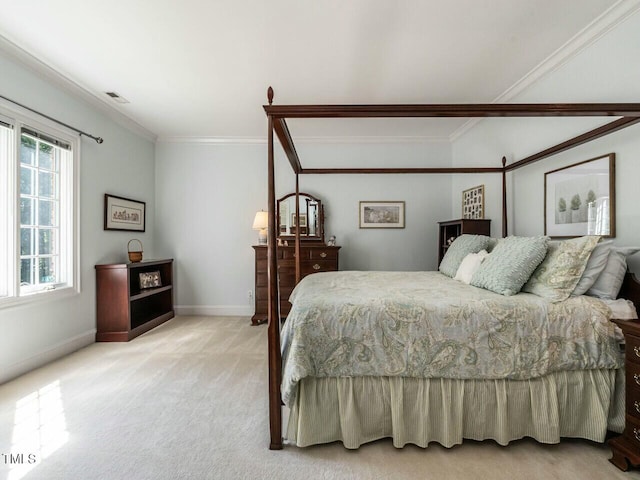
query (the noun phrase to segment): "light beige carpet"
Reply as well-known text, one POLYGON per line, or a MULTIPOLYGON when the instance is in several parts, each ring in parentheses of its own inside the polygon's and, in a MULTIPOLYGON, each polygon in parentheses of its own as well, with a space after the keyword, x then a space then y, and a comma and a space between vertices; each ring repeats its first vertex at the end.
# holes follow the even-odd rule
POLYGON ((434 443, 426 449, 410 446, 398 451, 386 439, 349 452, 338 443, 301 449, 288 445, 283 451, 269 451, 266 350, 266 326, 250 327, 248 319, 228 317, 179 317, 128 343, 97 343, 63 359, 0 386, 0 479, 14 480, 29 479, 114 479, 363 479, 598 479, 640 479, 638 472, 623 473, 607 461, 610 456, 608 446, 572 439, 557 445, 541 445, 526 439, 503 448, 492 442, 468 442, 448 450, 434 443))

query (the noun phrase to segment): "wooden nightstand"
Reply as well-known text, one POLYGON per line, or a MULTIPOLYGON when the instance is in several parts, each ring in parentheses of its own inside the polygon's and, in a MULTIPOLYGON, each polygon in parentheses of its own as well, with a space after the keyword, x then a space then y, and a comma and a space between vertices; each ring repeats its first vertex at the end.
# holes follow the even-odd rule
POLYGON ((629 463, 635 466, 640 466, 640 321, 614 321, 624 332, 625 341, 625 428, 622 436, 617 437, 609 441, 613 456, 609 461, 625 472, 629 467, 629 463))

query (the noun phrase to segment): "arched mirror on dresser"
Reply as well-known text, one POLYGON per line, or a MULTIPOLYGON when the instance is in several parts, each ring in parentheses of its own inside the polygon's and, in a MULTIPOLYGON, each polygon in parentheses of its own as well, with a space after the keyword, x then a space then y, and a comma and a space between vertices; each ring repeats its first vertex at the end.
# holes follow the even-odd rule
MULTIPOLYGON (((298 197, 299 201, 299 220, 296 214, 296 193, 290 193, 276 200, 277 229, 278 243, 277 249, 278 265, 278 283, 280 302, 280 315, 283 320, 289 312, 291 307, 288 299, 296 284, 296 270, 295 245, 296 231, 300 228, 300 274, 301 278, 314 273, 338 270, 338 258, 339 246, 325 244, 324 219, 324 210, 321 199, 309 194, 300 192, 298 197)), ((266 322, 268 315, 267 284, 267 245, 254 245, 255 257, 255 312, 251 320, 254 325, 266 322)))
POLYGON ((277 200, 276 204, 278 223, 278 237, 281 241, 289 243, 295 240, 296 231, 299 227, 301 241, 306 242, 315 242, 324 243, 324 214, 321 200, 311 195, 301 192, 298 197, 299 199, 299 210, 300 222, 296 217, 296 193, 291 193, 286 195, 277 200))

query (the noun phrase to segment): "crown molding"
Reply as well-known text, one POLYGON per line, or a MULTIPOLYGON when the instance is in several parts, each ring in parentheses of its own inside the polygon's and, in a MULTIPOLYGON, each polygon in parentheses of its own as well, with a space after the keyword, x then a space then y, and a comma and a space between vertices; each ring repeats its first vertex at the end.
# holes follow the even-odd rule
MULTIPOLYGON (((413 144, 450 143, 449 136, 443 136, 372 136, 304 136, 300 137, 296 137, 295 145, 304 144, 413 144)), ((267 137, 216 137, 162 136, 157 138, 156 143, 163 143, 202 144, 221 145, 246 145, 267 144, 267 137)))
POLYGON ((2 35, 0 35, 0 50, 7 54, 11 58, 19 62, 33 72, 49 81, 56 86, 89 104, 123 127, 152 142, 156 141, 157 135, 144 127, 129 117, 109 103, 96 95, 87 88, 48 65, 29 52, 2 35))
MULTIPOLYGON (((507 103, 530 88, 541 79, 564 65, 603 36, 640 10, 640 0, 620 0, 607 10, 536 66, 519 80, 496 98, 490 103, 507 103)), ((452 133, 448 138, 452 143, 485 119, 470 119, 452 133)))
POLYGON ((159 136, 156 141, 156 143, 170 143, 193 144, 204 144, 227 145, 247 145, 266 144, 267 142, 266 137, 206 137, 188 136, 159 136))

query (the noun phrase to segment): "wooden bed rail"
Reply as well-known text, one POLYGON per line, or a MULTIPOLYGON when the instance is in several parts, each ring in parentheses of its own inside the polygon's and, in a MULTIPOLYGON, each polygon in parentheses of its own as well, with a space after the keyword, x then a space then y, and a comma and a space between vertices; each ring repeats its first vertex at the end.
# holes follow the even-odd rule
MULTIPOLYGON (((640 103, 546 104, 454 104, 418 105, 272 105, 274 93, 271 86, 267 90, 268 105, 263 106, 268 119, 268 275, 268 342, 270 450, 283 449, 281 392, 282 366, 280 338, 280 319, 278 291, 277 231, 275 188, 274 133, 278 138, 296 176, 296 215, 299 215, 299 174, 452 174, 475 173, 502 173, 502 235, 507 236, 507 172, 532 163, 640 122, 640 103), (303 169, 285 118, 358 118, 391 117, 545 117, 549 116, 612 116, 623 117, 518 161, 507 165, 506 157, 502 158, 502 167, 370 168, 323 168, 303 169)), ((628 274, 623 287, 624 293, 631 296, 637 307, 640 303, 640 285, 635 277, 628 274)), ((295 241, 296 261, 296 283, 300 278, 300 236, 297 228, 295 241)))

